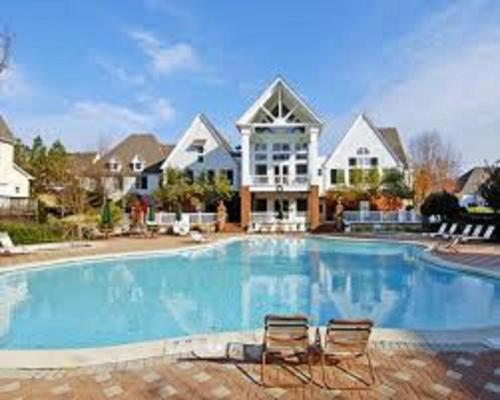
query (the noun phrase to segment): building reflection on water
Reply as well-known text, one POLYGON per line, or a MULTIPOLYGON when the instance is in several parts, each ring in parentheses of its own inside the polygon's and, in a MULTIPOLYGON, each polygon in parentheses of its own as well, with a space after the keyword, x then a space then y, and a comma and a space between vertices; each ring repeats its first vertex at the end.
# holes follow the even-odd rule
POLYGON ((271 313, 302 313, 310 316, 314 324, 324 324, 331 318, 372 318, 378 326, 414 328, 454 328, 500 324, 500 284, 496 281, 456 273, 428 266, 419 261, 418 252, 414 247, 402 245, 357 244, 295 238, 279 239, 269 238, 249 240, 198 252, 185 252, 180 256, 104 261, 84 265, 14 274, 0 278, 0 346, 7 348, 49 348, 106 345, 223 331, 261 328, 264 315, 271 313))

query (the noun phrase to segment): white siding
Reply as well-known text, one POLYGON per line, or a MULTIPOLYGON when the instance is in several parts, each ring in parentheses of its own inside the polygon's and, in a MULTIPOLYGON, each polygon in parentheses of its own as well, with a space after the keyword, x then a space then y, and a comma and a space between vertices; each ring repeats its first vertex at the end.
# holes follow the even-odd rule
POLYGON ((193 171, 195 177, 199 175, 202 171, 212 170, 216 171, 229 169, 233 170, 233 175, 234 187, 238 189, 240 180, 239 171, 239 166, 228 151, 208 128, 199 115, 194 120, 191 125, 181 138, 168 158, 162 167, 164 170, 169 167, 183 170, 188 169, 193 171), (204 158, 203 162, 198 162, 198 152, 194 149, 192 145, 194 141, 204 141, 204 158))
POLYGON ((330 169, 341 169, 345 170, 345 180, 348 185, 349 158, 357 157, 356 152, 358 148, 365 147, 370 151, 370 157, 378 157, 378 169, 400 168, 400 167, 391 153, 382 141, 379 136, 361 114, 357 119, 339 144, 335 149, 330 157, 328 157, 324 165, 323 172, 323 181, 325 190, 331 187, 330 180, 330 169))
POLYGON ((28 176, 13 164, 14 152, 13 145, 0 141, 0 196, 4 197, 19 198, 25 198, 29 197, 30 191, 30 182, 28 176))

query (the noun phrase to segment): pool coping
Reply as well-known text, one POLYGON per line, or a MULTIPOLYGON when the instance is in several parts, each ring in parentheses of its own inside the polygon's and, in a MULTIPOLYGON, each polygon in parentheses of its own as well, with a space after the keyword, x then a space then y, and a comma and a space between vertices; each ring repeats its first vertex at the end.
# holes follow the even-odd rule
MULTIPOLYGON (((248 331, 226 332, 214 334, 186 336, 178 338, 148 341, 118 345, 89 348, 29 350, 0 350, 0 369, 19 370, 41 370, 54 369, 65 370, 97 365, 126 363, 131 361, 156 357, 174 357, 178 355, 190 353, 225 356, 228 343, 251 344, 260 344, 262 339, 262 329, 248 331)), ((370 341, 385 343, 405 343, 419 346, 440 345, 480 345, 487 349, 487 339, 500 338, 500 326, 454 330, 414 330, 375 328, 370 341)), ((205 244, 197 244, 173 249, 126 252, 88 256, 80 256, 50 261, 26 263, 2 269, 0 276, 24 270, 36 270, 57 267, 69 267, 76 262, 103 261, 118 258, 138 258, 149 255, 167 255, 202 249, 209 249, 232 242, 263 237, 255 235, 247 235, 223 239, 205 244)), ((427 248, 424 256, 426 260, 441 267, 498 278, 500 274, 492 274, 492 271, 464 265, 442 259, 430 253, 431 245, 413 240, 350 238, 327 235, 306 235, 311 237, 340 240, 408 243, 423 246, 427 248)))

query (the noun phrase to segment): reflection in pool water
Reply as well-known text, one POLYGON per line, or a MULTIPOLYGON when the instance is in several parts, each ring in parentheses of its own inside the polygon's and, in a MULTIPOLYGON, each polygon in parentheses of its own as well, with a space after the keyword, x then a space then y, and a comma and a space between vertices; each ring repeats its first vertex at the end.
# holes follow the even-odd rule
POLYGON ((372 242, 337 241, 331 240, 269 237, 234 242, 204 250, 152 257, 128 258, 81 263, 67 267, 0 275, 0 347, 21 349, 48 348, 93 347, 214 332, 260 328, 265 314, 272 313, 303 313, 309 315, 315 324, 324 324, 331 318, 373 318, 379 327, 418 329, 449 329, 500 325, 500 281, 434 267, 418 259, 421 249, 412 245, 372 242))

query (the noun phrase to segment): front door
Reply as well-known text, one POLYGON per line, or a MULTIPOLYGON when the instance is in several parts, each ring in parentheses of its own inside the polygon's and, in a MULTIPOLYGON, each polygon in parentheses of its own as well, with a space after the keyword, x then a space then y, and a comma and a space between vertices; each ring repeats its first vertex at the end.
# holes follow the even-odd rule
POLYGON ((274 170, 275 184, 288 184, 289 182, 288 175, 289 177, 289 166, 287 165, 274 165, 274 170))

